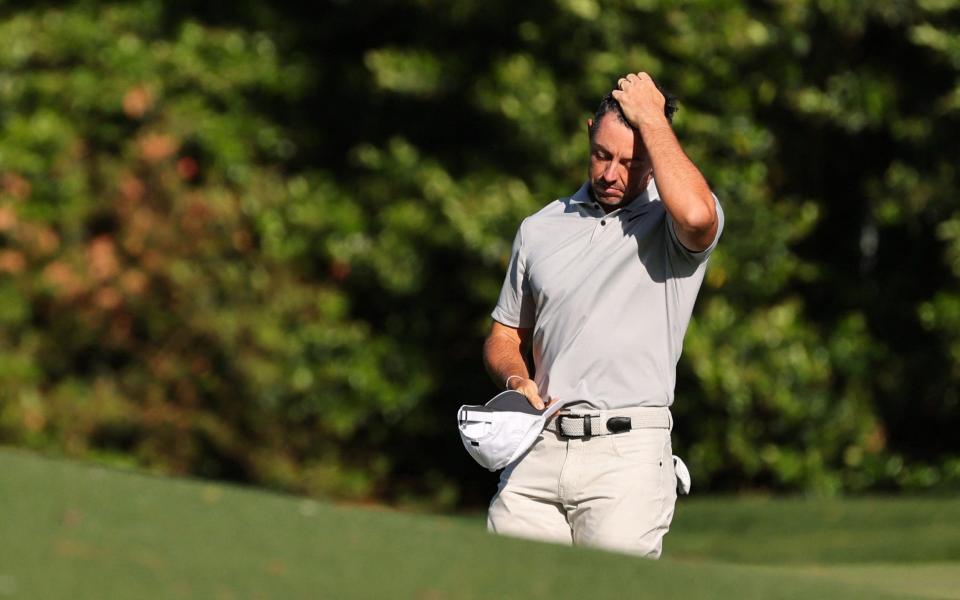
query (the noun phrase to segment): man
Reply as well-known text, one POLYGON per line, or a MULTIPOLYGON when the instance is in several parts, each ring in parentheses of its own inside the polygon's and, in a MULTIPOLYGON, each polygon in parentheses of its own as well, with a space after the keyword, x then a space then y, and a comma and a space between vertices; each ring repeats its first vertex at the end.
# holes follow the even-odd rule
POLYGON ((676 367, 684 336, 709 257, 721 233, 724 215, 703 176, 682 150, 669 124, 672 108, 650 76, 643 72, 624 76, 587 124, 590 142, 589 179, 573 196, 556 200, 522 222, 516 237, 506 278, 493 316, 492 330, 484 345, 484 361, 491 376, 500 387, 519 391, 539 410, 552 401, 565 404, 524 457, 504 470, 488 514, 488 529, 495 533, 569 544, 583 544, 658 558, 673 515, 677 489, 670 438, 676 367), (523 356, 531 347, 536 377, 532 380, 523 356))

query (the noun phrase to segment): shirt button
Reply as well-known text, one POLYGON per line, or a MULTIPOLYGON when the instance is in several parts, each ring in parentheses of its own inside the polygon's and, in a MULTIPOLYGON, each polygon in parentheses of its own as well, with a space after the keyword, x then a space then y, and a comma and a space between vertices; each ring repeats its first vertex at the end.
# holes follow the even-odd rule
POLYGON ((605 226, 606 222, 605 220, 601 220, 601 226, 605 226))

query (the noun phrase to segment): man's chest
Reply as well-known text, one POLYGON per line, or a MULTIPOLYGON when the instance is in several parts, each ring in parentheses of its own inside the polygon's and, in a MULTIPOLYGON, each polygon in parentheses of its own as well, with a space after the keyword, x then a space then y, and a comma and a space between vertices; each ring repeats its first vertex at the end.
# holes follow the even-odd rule
POLYGON ((591 303, 608 294, 630 294, 663 281, 665 276, 664 211, 653 208, 638 214, 619 215, 613 218, 587 219, 572 219, 569 223, 535 232, 527 257, 527 276, 529 285, 540 312, 549 306, 581 306, 584 302, 591 303))

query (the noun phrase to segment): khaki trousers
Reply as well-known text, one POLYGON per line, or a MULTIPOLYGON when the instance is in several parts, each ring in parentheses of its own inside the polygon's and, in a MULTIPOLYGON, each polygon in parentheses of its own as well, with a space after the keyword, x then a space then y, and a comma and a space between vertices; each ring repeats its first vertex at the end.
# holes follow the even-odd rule
MULTIPOLYGON (((660 558, 663 540, 672 520, 676 498, 676 486, 669 427, 635 429, 628 432, 588 438, 567 438, 545 429, 530 450, 518 461, 507 467, 501 475, 498 491, 491 502, 488 513, 488 530, 493 533, 557 543, 591 546, 653 558, 660 558)), ((635 411, 669 409, 650 408, 614 411, 628 416, 635 411)))

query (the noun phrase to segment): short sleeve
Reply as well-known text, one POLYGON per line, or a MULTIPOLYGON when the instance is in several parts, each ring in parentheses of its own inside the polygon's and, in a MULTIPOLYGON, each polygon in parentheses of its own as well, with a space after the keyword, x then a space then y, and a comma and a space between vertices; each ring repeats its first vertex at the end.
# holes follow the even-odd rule
POLYGON ((507 271, 497 304, 491 315, 493 319, 507 326, 518 328, 528 328, 533 327, 535 320, 535 306, 527 277, 523 238, 523 224, 521 224, 514 241, 507 271))
POLYGON ((706 261, 712 253, 716 246, 721 236, 724 226, 725 217, 722 208, 715 194, 713 197, 717 213, 718 223, 717 231, 714 238, 709 247, 699 252, 695 252, 688 249, 680 242, 675 230, 675 223, 668 211, 665 219, 668 232, 668 238, 676 253, 694 262, 701 263, 706 261))

